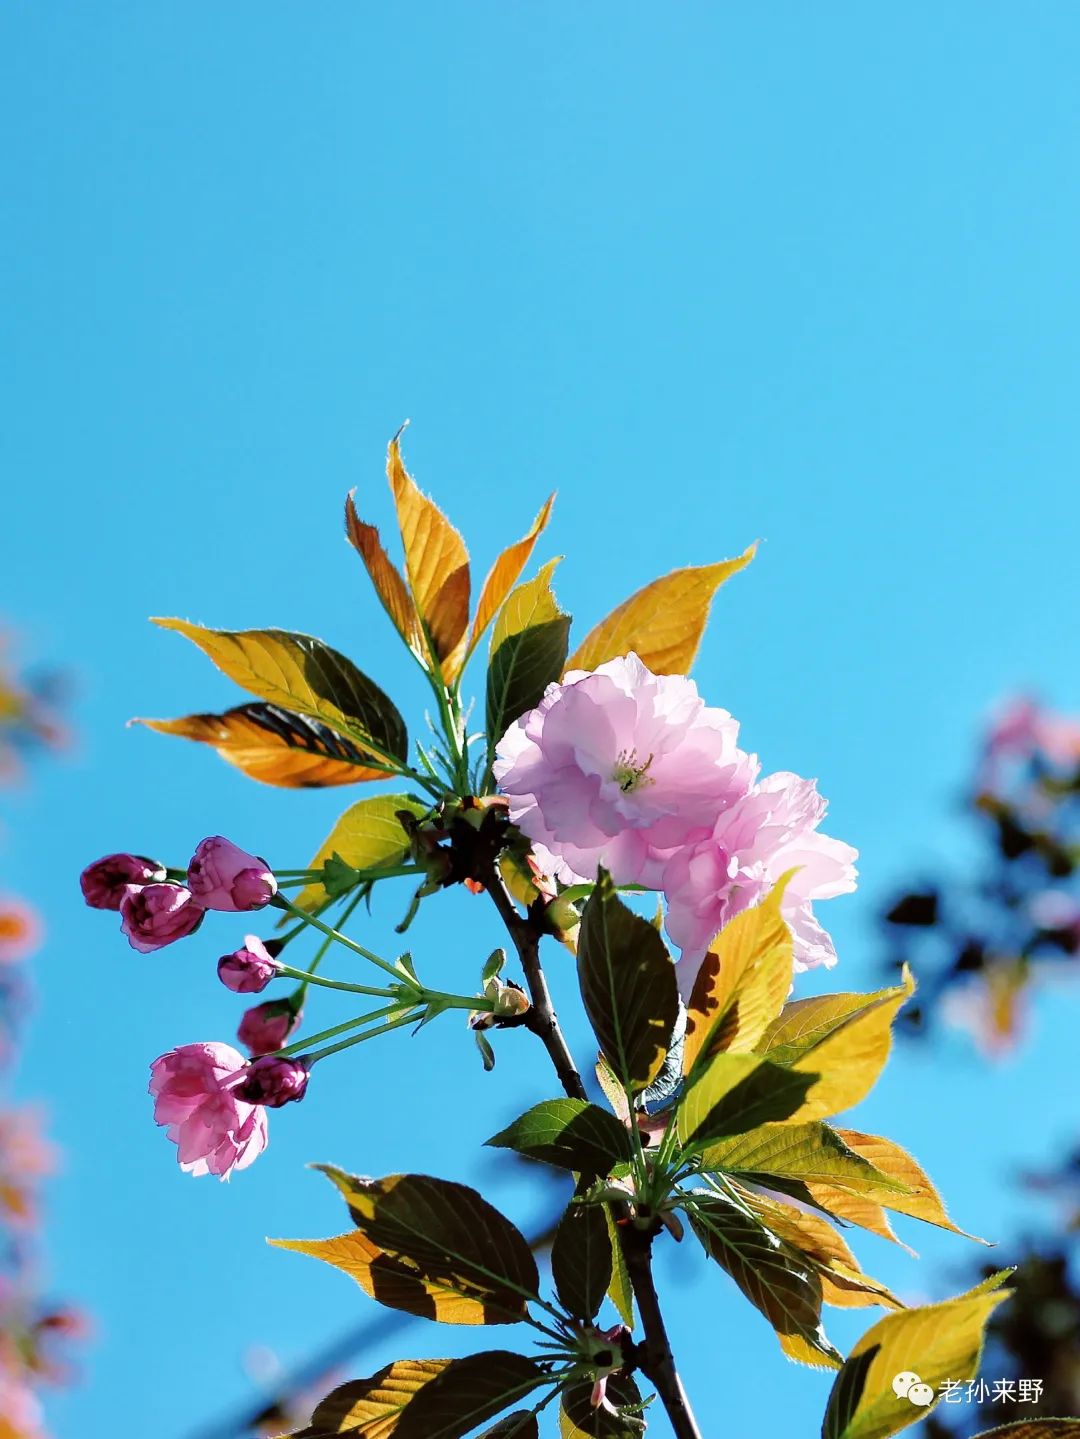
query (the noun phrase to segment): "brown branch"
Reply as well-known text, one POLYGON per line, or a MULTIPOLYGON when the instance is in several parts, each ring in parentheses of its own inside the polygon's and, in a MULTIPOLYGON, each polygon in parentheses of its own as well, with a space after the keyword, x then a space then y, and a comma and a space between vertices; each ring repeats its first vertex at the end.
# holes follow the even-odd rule
MULTIPOLYGON (((635 1226, 627 1204, 611 1204, 612 1212, 645 1337, 636 1348, 636 1364, 653 1386, 663 1404, 676 1439, 703 1439, 678 1372, 659 1302, 652 1270, 653 1232, 635 1226)), ((540 960, 539 947, 542 932, 531 917, 522 917, 506 889, 495 862, 484 866, 482 878, 516 948, 532 1003, 522 1022, 543 1042, 566 1094, 572 1098, 587 1099, 586 1089, 560 1027, 540 960)))

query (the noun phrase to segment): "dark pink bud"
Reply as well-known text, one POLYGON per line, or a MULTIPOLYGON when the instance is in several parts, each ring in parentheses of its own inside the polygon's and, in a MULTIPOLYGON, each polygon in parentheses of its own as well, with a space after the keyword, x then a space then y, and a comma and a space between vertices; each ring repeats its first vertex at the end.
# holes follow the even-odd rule
POLYGON ((163 881, 167 875, 165 867, 146 857, 128 853, 118 853, 105 856, 86 867, 80 877, 80 884, 85 901, 90 907, 119 911, 127 885, 144 885, 163 881))
POLYGON ((218 976, 226 987, 237 993, 260 993, 278 972, 279 967, 265 945, 256 935, 246 935, 243 947, 219 959, 217 968, 218 976))
POLYGON ((243 1071, 245 1078, 238 1088, 238 1096, 246 1102, 271 1107, 279 1107, 291 1101, 298 1101, 304 1097, 309 1078, 309 1069, 305 1060, 268 1055, 254 1059, 243 1071))
POLYGON ((202 921, 205 911, 201 904, 194 899, 189 889, 179 885, 163 883, 144 885, 127 885, 120 906, 122 928, 133 948, 144 953, 155 950, 193 933, 202 921))
POLYGON ((230 912, 240 912, 258 909, 268 904, 277 892, 277 882, 265 861, 244 851, 223 837, 213 836, 205 839, 199 844, 188 868, 188 885, 198 901, 204 908, 230 912))
POLYGON ((294 1011, 290 1000, 266 1001, 246 1011, 241 1020, 237 1033, 239 1039, 249 1050, 254 1057, 269 1054, 283 1047, 300 1023, 303 1011, 294 1011))

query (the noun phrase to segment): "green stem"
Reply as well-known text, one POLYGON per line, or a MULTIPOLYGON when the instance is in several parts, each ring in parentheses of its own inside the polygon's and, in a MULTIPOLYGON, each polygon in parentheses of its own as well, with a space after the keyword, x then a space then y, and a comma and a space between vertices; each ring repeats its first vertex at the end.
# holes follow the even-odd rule
POLYGON ((306 1051, 308 1046, 332 1038, 389 1015, 400 1012, 401 1004, 395 1003, 378 1010, 351 1019, 329 1029, 304 1038, 275 1052, 275 1057, 286 1058, 306 1051))
POLYGON ((330 989, 377 997, 394 998, 395 991, 384 988, 370 987, 326 979, 311 972, 307 972, 284 965, 279 965, 278 973, 283 977, 292 978, 301 981, 301 999, 304 990, 311 984, 330 989))
POLYGON ((307 1062, 312 1066, 332 1054, 414 1022, 421 1013, 417 1010, 412 1010, 396 1019, 389 1021, 363 1033, 342 1040, 335 1044, 329 1045, 320 1050, 306 1054, 307 1062))
POLYGON ((392 965, 343 934, 324 923, 314 915, 307 913, 294 904, 286 897, 278 893, 275 901, 278 907, 284 908, 320 931, 330 939, 335 940, 391 975, 400 983, 403 978, 400 972, 392 965))

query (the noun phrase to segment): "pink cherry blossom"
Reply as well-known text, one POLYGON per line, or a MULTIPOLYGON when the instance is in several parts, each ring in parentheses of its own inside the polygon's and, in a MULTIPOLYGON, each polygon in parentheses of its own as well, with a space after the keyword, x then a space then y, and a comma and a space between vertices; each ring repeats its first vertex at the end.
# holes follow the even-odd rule
POLYGON ((127 885, 144 885, 164 881, 166 877, 165 867, 146 857, 129 853, 116 853, 105 856, 86 867, 80 877, 80 885, 86 903, 93 908, 119 910, 127 885))
POLYGON ((165 883, 154 883, 147 885, 127 885, 120 906, 122 929, 132 947, 143 953, 148 953, 193 933, 201 923, 205 914, 204 908, 185 886, 165 883))
POLYGON ((257 993, 264 989, 279 971, 279 965, 262 940, 254 935, 246 935, 243 947, 219 959, 217 967, 218 976, 226 987, 237 993, 257 993))
POLYGON ((757 760, 737 747, 738 724, 726 710, 706 706, 688 677, 654 675, 634 653, 602 664, 593 672, 573 671, 547 691, 540 705, 519 719, 498 742, 493 770, 501 791, 510 799, 510 818, 532 840, 538 863, 566 883, 595 880, 599 865, 608 869, 617 883, 659 887, 665 866, 676 852, 709 835, 717 817, 747 792, 757 772, 757 760))
POLYGON ((836 963, 833 941, 814 916, 811 902, 854 890, 856 849, 816 831, 826 811, 826 803, 816 790, 816 783, 781 771, 763 778, 748 795, 720 814, 709 836, 673 856, 664 873, 663 886, 668 901, 667 930, 683 951, 679 975, 685 992, 689 992, 709 942, 735 915, 759 902, 786 871, 798 868, 786 887, 781 910, 793 932, 796 970, 836 963))
POLYGON ((200 842, 188 867, 188 886, 204 908, 229 912, 248 911, 264 907, 277 893, 277 882, 265 861, 245 851, 221 836, 211 836, 200 842))
POLYGON ((301 1023, 303 1011, 297 1011, 289 999, 265 1001, 245 1011, 237 1030, 237 1037, 250 1051, 253 1056, 268 1054, 283 1047, 301 1023))
POLYGON ((159 1125, 167 1126, 168 1137, 178 1146, 178 1160, 183 1171, 196 1175, 213 1174, 223 1179, 253 1162, 268 1144, 266 1110, 239 1097, 238 1087, 242 1084, 246 1061, 238 1051, 223 1043, 186 1044, 156 1059, 151 1067, 150 1093, 154 1096, 154 1119, 159 1125))
POLYGON ((249 1102, 275 1108, 303 1098, 309 1081, 310 1065, 302 1058, 282 1058, 272 1055, 265 1055, 252 1060, 245 1070, 245 1077, 239 1088, 240 1095, 249 1102))

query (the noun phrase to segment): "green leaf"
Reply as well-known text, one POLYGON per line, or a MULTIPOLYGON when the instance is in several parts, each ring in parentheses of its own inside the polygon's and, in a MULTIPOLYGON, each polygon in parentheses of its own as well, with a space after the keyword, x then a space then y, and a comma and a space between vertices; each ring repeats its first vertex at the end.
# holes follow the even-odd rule
POLYGON ((506 1351, 489 1351, 453 1361, 420 1391, 404 1413, 394 1434, 394 1439, 462 1439, 478 1425, 492 1418, 510 1404, 518 1402, 547 1382, 547 1375, 531 1358, 506 1351))
POLYGON ((508 1127, 487 1141, 490 1146, 507 1148, 553 1165, 594 1176, 605 1177, 616 1163, 630 1159, 631 1141, 627 1129, 611 1114, 595 1105, 576 1099, 557 1099, 541 1102, 523 1114, 508 1127))
POLYGON ((793 962, 793 939, 779 907, 791 875, 784 875, 763 902, 736 916, 712 941, 696 978, 688 1005, 683 1060, 683 1074, 690 1076, 696 1065, 717 1051, 746 1052, 754 1049, 769 1025, 777 1019, 791 986, 793 962))
POLYGON ((612 1264, 612 1277, 607 1291, 608 1297, 625 1325, 632 1330, 634 1326, 634 1297, 628 1269, 622 1249, 618 1229, 609 1209, 605 1205, 604 1214, 608 1235, 612 1264))
POLYGON ((573 1318, 592 1321, 599 1310, 612 1279, 613 1259, 605 1211, 602 1206, 570 1203, 555 1232, 551 1257, 552 1276, 560 1302, 573 1318))
POLYGON ((820 1362, 837 1363, 840 1357, 825 1335, 821 1324, 822 1284, 814 1266, 772 1232, 757 1218, 720 1194, 688 1196, 686 1210, 692 1226, 706 1253, 726 1270, 746 1296, 770 1322, 781 1341, 794 1340, 799 1345, 794 1357, 806 1358, 806 1348, 820 1362))
POLYGON ((1009 1291, 999 1289, 994 1292, 961 1296, 946 1302, 887 1315, 871 1327, 856 1344, 839 1372, 828 1404, 822 1430, 823 1439, 883 1439, 925 1417, 940 1396, 940 1387, 946 1379, 963 1382, 977 1373, 985 1325, 995 1307, 1008 1297, 1009 1291), (894 1391, 894 1377, 912 1372, 936 1393, 932 1404, 923 1406, 894 1391))
POLYGON ((500 610, 493 633, 487 680, 486 709, 486 727, 490 754, 511 723, 540 703, 547 685, 559 679, 566 659, 571 618, 560 610, 549 584, 557 560, 543 567, 537 577, 516 588, 500 610))
POLYGON ((773 1177, 825 1182, 839 1188, 887 1202, 889 1197, 912 1193, 904 1182, 885 1173, 848 1146, 836 1131, 821 1122, 810 1122, 805 1124, 772 1124, 711 1144, 702 1154, 703 1167, 713 1171, 737 1174, 764 1182, 773 1177))
POLYGON ((1051 1418, 1025 1421, 1003 1425, 977 1435, 974 1439, 1080 1439, 1080 1419, 1051 1418))
POLYGON ((577 963, 579 983, 585 1008, 608 1065, 629 1092, 646 1088, 662 1067, 679 1011, 678 987, 674 967, 664 943, 653 926, 622 903, 607 872, 601 870, 596 886, 584 908, 579 933, 577 963))
POLYGON ((332 892, 325 879, 333 881, 333 866, 338 862, 354 870, 369 871, 395 867, 405 862, 410 855, 410 840, 398 816, 400 811, 421 819, 428 811, 428 805, 405 794, 384 794, 360 800, 344 811, 311 860, 309 868, 316 871, 329 863, 331 868, 324 878, 305 887, 295 901, 300 907, 309 910, 324 902, 332 892))
POLYGON ((815 1081, 815 1075, 794 1072, 755 1055, 722 1053, 714 1056, 696 1081, 685 1092, 677 1110, 678 1131, 684 1145, 698 1146, 730 1136, 743 1134, 771 1121, 783 1120, 798 1111, 815 1081))
POLYGON ((514 1323, 526 1316, 528 1301, 538 1295, 539 1274, 529 1245, 516 1227, 472 1188, 453 1182, 416 1174, 392 1175, 382 1179, 359 1179, 331 1166, 317 1166, 343 1193, 356 1226, 380 1249, 407 1262, 431 1287, 467 1294, 483 1302, 487 1323, 514 1323))
POLYGON ((303 714, 354 740, 366 754, 392 773, 408 758, 408 738, 403 718, 387 695, 344 656, 314 637, 276 629, 230 631, 209 629, 180 620, 157 618, 154 623, 181 633, 198 645, 227 676, 262 700, 303 714))
MULTIPOLYGON (((603 1408, 594 1408, 591 1403, 592 1384, 586 1380, 569 1384, 563 1391, 560 1409, 560 1439, 636 1439, 645 1432, 645 1423, 638 1413, 614 1414, 603 1408)), ((606 1391, 607 1398, 616 1409, 623 1408, 634 1410, 642 1404, 640 1391, 631 1377, 619 1373, 608 1376, 606 1391)))

